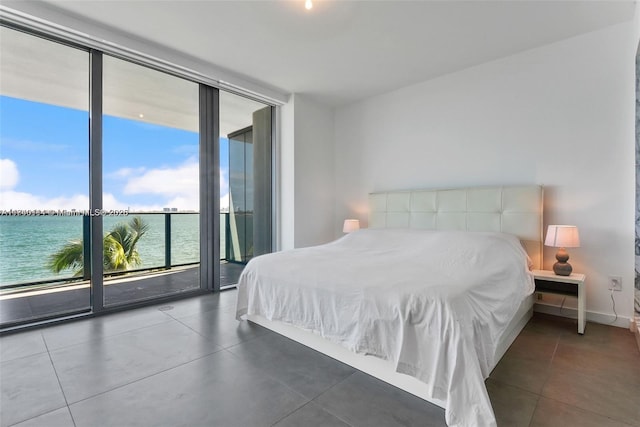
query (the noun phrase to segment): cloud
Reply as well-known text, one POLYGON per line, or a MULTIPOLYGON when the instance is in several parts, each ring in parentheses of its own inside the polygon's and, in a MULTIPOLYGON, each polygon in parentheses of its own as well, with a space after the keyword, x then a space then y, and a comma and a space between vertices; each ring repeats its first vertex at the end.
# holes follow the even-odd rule
POLYGON ((228 212, 229 208, 229 195, 227 192, 227 194, 221 197, 220 200, 220 211, 223 211, 228 212))
POLYGON ((147 170, 141 173, 127 177, 127 181, 123 188, 123 194, 130 195, 139 195, 148 194, 161 196, 164 200, 164 205, 161 207, 175 208, 182 210, 199 210, 199 164, 196 158, 191 158, 182 164, 174 168, 167 167, 147 170))
POLYGON ((156 194, 168 196, 184 196, 190 194, 197 194, 199 190, 199 163, 196 159, 191 158, 181 165, 175 168, 168 167, 148 170, 138 176, 133 177, 128 180, 123 189, 123 193, 128 195, 143 194, 156 194))
MULTIPOLYGON (((176 167, 168 167, 152 169, 142 171, 130 169, 122 169, 117 173, 128 178, 122 192, 127 195, 136 195, 151 194, 166 197, 163 207, 176 208, 180 210, 189 210, 198 211, 200 206, 199 201, 199 163, 197 158, 193 157, 176 167)), ((220 172, 220 184, 222 189, 226 189, 228 186, 224 170, 220 172)), ((225 203, 222 196, 220 205, 228 207, 228 196, 225 203)))
POLYGON ((176 146, 172 151, 173 153, 183 155, 187 155, 191 156, 198 155, 199 151, 199 146, 196 144, 186 144, 184 145, 176 146))
POLYGON ((17 184, 19 180, 19 174, 17 166, 15 162, 9 159, 0 159, 0 190, 9 189, 13 189, 17 184))
POLYGON ((70 196, 44 197, 25 192, 15 191, 20 176, 18 168, 15 162, 10 159, 0 159, 0 208, 4 210, 14 209, 33 210, 55 210, 64 209, 68 210, 75 209, 81 210, 89 208, 89 199, 87 195, 78 194, 70 196))
MULTIPOLYGON (((66 197, 64 196, 49 198, 28 193, 13 191, 0 191, 0 209, 5 210, 13 209, 18 210, 89 210, 89 196, 78 194, 66 197)), ((161 211, 164 206, 160 204, 147 205, 137 204, 131 204, 120 201, 112 194, 106 193, 103 196, 103 208, 107 210, 124 210, 128 209, 133 212, 161 211)))
POLYGON ((103 208, 107 210, 129 210, 132 212, 139 212, 160 211, 165 207, 161 204, 154 204, 146 205, 134 203, 129 203, 123 202, 117 199, 113 194, 109 193, 103 193, 103 208))
POLYGON ((70 210, 74 209, 79 210, 84 210, 89 209, 89 198, 85 195, 74 195, 67 197, 63 196, 50 198, 34 195, 29 193, 13 191, 0 191, 0 208, 4 210, 14 209, 33 210, 70 210))
POLYGON ((136 168, 122 168, 108 174, 107 173, 107 177, 114 178, 120 178, 120 179, 129 177, 133 175, 138 175, 144 172, 146 168, 144 167, 140 167, 136 168))
POLYGON ((229 186, 227 178, 228 174, 228 170, 226 169, 222 169, 221 167, 220 174, 220 183, 221 193, 224 194, 228 193, 229 186))
POLYGON ((70 148, 70 145, 60 144, 55 144, 47 142, 42 142, 26 140, 21 140, 9 138, 3 138, 2 143, 4 147, 27 151, 34 151, 41 152, 45 151, 54 152, 58 152, 66 150, 70 148))
MULTIPOLYGON (((174 168, 167 167, 152 169, 147 169, 143 167, 133 168, 122 168, 107 175, 113 178, 125 180, 122 190, 123 195, 133 196, 154 195, 150 204, 131 203, 132 196, 126 202, 113 193, 103 193, 103 209, 129 209, 133 212, 150 211, 160 211, 164 208, 176 208, 180 210, 199 211, 200 207, 199 198, 199 164, 196 158, 191 158, 174 168)), ((16 165, 11 159, 0 159, 0 163, 2 174, 0 184, 0 209, 33 209, 46 210, 70 209, 84 210, 89 208, 89 199, 87 195, 77 194, 69 196, 47 197, 18 191, 14 191, 19 178, 19 173, 16 165)), ((229 208, 229 199, 224 170, 221 170, 220 179, 222 188, 220 202, 221 211, 229 208)))

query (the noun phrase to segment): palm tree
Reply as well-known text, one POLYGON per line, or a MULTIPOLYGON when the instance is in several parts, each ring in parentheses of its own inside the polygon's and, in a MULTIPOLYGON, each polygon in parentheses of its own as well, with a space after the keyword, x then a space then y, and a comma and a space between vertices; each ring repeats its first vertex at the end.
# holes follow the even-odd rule
MULTIPOLYGON (((116 271, 129 270, 141 264, 141 259, 136 247, 139 240, 148 230, 149 226, 140 217, 136 216, 127 223, 117 223, 103 239, 103 261, 104 271, 116 271)), ((48 257, 47 268, 56 273, 66 269, 75 269, 74 276, 83 276, 83 240, 76 239, 70 241, 59 250, 48 257)))

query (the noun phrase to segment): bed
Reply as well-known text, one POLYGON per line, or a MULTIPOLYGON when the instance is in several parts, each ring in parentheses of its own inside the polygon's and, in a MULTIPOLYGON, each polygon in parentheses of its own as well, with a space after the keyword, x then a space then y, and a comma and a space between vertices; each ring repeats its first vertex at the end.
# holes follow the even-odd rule
POLYGON ((239 280, 236 316, 260 324, 444 408, 447 424, 451 426, 490 426, 496 424, 484 381, 531 316, 533 281, 530 268, 540 268, 542 247, 542 188, 538 186, 518 186, 408 191, 377 193, 369 195, 369 228, 352 233, 326 245, 264 255, 250 261, 239 280))

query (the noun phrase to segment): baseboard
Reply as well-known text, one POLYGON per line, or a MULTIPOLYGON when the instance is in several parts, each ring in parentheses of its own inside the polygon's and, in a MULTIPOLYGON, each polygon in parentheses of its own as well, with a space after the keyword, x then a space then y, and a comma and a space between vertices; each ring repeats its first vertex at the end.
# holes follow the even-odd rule
MULTIPOLYGON (((586 315, 587 321, 597 323, 628 329, 633 319, 629 317, 617 315, 617 319, 613 314, 595 312, 587 310, 586 315)), ((562 307, 558 305, 546 303, 539 300, 538 299, 534 305, 534 312, 544 313, 568 318, 577 319, 577 311, 575 308, 567 307, 562 307)))

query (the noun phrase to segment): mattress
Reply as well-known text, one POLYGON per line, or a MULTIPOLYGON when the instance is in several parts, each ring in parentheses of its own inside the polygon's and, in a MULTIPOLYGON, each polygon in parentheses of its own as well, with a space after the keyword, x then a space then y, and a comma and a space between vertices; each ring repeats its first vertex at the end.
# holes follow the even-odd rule
POLYGON ((472 426, 495 425, 495 419, 484 383, 497 361, 500 340, 525 299, 534 289, 528 258, 518 239, 510 234, 487 232, 436 231, 398 229, 369 229, 352 233, 330 244, 265 255, 255 258, 247 265, 238 283, 237 317, 256 315, 310 330, 354 352, 372 355, 391 362, 397 372, 413 376, 425 384, 429 396, 444 403, 448 425, 472 426))

